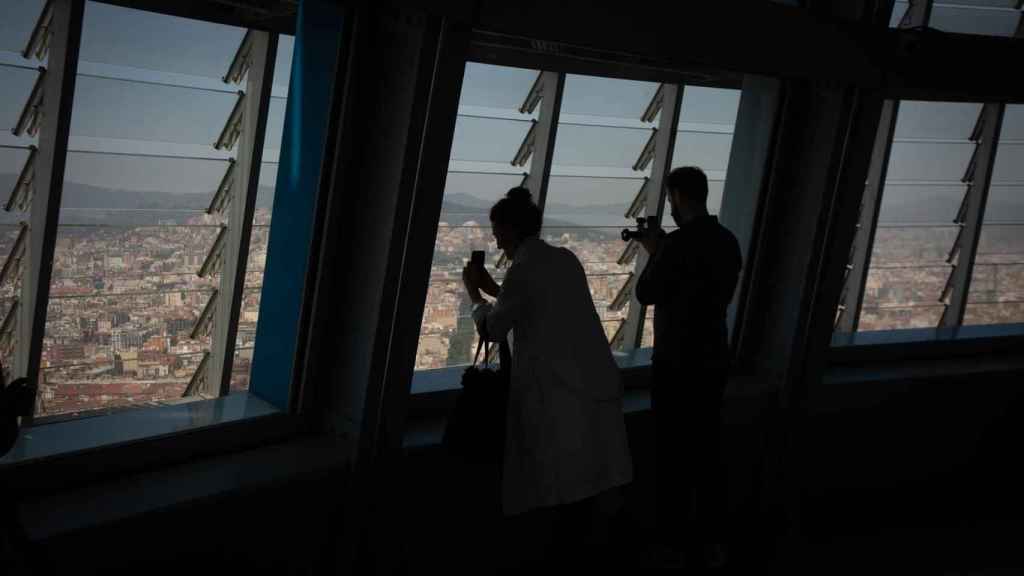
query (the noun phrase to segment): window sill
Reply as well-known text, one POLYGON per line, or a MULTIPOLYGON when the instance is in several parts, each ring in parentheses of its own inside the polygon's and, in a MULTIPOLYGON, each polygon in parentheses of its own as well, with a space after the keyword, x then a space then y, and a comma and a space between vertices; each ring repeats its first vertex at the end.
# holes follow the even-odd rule
POLYGON ((44 493, 71 484, 90 482, 156 466, 166 466, 213 454, 253 447, 294 435, 300 428, 299 418, 281 412, 256 396, 244 392, 220 398, 152 408, 144 408, 38 425, 23 429, 20 438, 10 452, 0 459, 0 469, 12 482, 33 493, 44 493))
POLYGON ((833 335, 830 362, 834 365, 861 365, 871 362, 941 359, 956 356, 996 355, 1018 351, 1024 348, 1024 324, 963 326, 958 328, 937 328, 860 332, 833 335))
MULTIPOLYGON (((416 371, 413 376, 411 395, 419 395, 455 391, 461 389, 460 382, 462 374, 467 366, 455 366, 443 368, 416 371)), ((628 376, 628 371, 634 369, 645 369, 650 366, 653 349, 649 348, 642 348, 629 352, 613 352, 613 356, 620 369, 628 376)))

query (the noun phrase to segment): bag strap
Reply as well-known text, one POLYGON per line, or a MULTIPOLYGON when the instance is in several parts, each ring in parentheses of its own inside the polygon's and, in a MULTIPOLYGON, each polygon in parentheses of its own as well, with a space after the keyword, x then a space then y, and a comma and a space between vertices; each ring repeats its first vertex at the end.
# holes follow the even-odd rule
POLYGON ((479 362, 480 354, 481 350, 483 349, 485 353, 484 356, 485 365, 489 356, 490 344, 484 335, 480 335, 478 339, 478 343, 476 349, 474 357, 473 365, 475 365, 479 362))

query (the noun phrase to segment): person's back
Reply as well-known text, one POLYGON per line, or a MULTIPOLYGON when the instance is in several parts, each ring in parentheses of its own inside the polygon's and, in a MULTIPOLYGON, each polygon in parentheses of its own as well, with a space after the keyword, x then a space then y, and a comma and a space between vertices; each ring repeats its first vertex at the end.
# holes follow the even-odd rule
POLYGON ((653 362, 657 371, 678 374, 690 372, 725 371, 728 358, 726 314, 739 277, 741 258, 738 243, 734 235, 720 224, 714 216, 700 216, 665 237, 664 244, 654 256, 659 262, 653 262, 638 285, 637 294, 639 300, 654 303, 654 351, 653 362))

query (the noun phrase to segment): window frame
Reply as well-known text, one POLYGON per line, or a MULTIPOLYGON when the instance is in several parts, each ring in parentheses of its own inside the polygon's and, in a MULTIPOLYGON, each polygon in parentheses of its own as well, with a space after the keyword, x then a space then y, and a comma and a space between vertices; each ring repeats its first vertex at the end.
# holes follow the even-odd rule
MULTIPOLYGON (((65 486, 71 477, 77 482, 88 482, 161 465, 172 465, 199 457, 281 441, 309 429, 314 422, 311 407, 299 401, 308 383, 296 377, 290 384, 290 403, 282 410, 248 391, 228 393, 229 375, 212 398, 173 402, 158 407, 137 405, 91 410, 80 413, 24 418, 21 438, 11 453, 0 459, 0 470, 29 493, 42 493, 65 486), (59 438, 76 430, 86 430, 86 436, 64 442, 59 438), (160 422, 139 424, 141 420, 158 415, 160 422), (40 442, 36 448, 26 444, 34 436, 40 442)), ((48 0, 42 10, 54 9, 58 15, 49 31, 62 40, 49 42, 49 59, 55 72, 57 98, 49 98, 57 113, 50 114, 57 141, 51 161, 39 169, 54 180, 47 186, 37 186, 34 197, 48 201, 43 232, 45 263, 53 260, 75 84, 86 0, 48 0), (60 70, 51 63, 67 60, 60 70)), ((257 63, 265 81, 258 85, 250 115, 255 128, 249 150, 253 155, 247 181, 237 182, 233 203, 243 215, 237 247, 230 256, 236 261, 236 273, 228 284, 241 295, 244 291, 251 226, 272 89, 278 33, 295 34, 295 14, 271 25, 264 20, 259 27, 248 27, 246 36, 263 33, 269 48, 257 63)), ((45 281, 34 282, 41 296, 27 313, 40 324, 30 337, 37 366, 41 355, 50 285, 47 273, 45 281)), ((167 10, 163 2, 141 8, 137 2, 91 1, 149 12, 235 26, 246 23, 244 19, 205 18, 208 14, 167 10)), ((302 291, 297 346, 300 351, 310 326, 308 310, 313 300, 311 284, 302 291)), ((309 262, 314 263, 323 218, 322 191, 318 189, 309 262)), ((241 301, 238 297, 224 334, 229 350, 235 348, 241 301)), ((334 101, 325 112, 335 126, 341 108, 334 101)), ((235 354, 224 354, 223 373, 230 374, 235 354)), ((243 38, 236 59, 246 46, 243 38)))

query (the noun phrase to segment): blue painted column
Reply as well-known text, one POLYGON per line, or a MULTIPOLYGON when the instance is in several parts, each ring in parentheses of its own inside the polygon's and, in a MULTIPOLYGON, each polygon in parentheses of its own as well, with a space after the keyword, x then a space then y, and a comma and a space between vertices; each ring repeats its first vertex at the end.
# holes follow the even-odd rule
POLYGON ((318 191, 338 47, 342 39, 342 8, 333 0, 302 0, 298 12, 292 65, 264 278, 251 375, 250 392, 283 410, 288 407, 304 288, 314 220, 314 208, 318 191))

